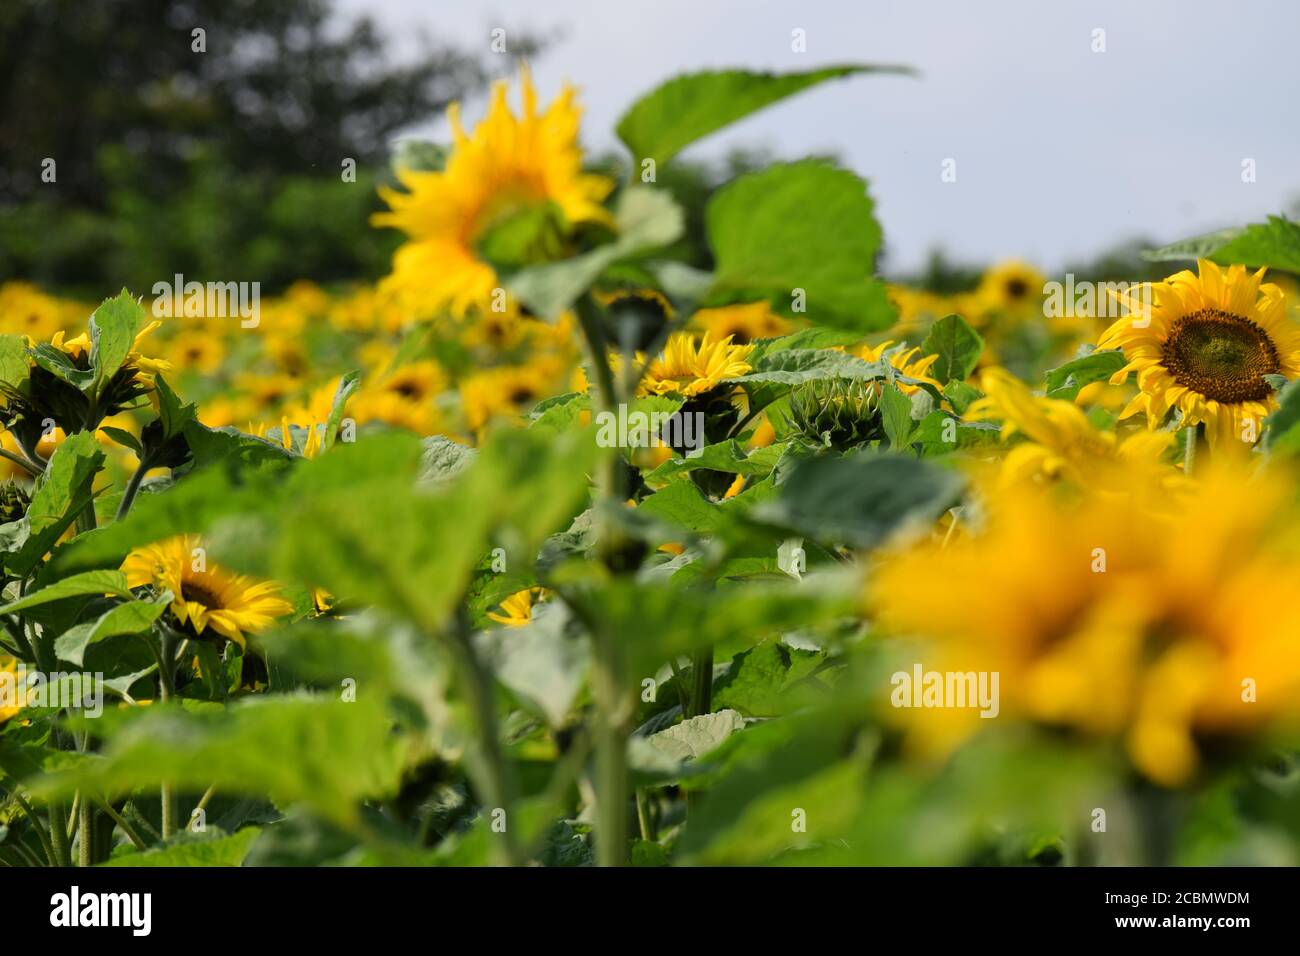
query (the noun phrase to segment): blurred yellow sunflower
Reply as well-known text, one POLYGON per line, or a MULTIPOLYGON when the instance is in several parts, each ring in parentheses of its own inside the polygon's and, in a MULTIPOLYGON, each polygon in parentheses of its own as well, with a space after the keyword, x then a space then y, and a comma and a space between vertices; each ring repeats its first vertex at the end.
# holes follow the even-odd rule
POLYGON ((10 656, 0 654, 0 681, 12 688, 13 693, 12 702, 8 704, 0 701, 0 723, 7 721, 22 709, 17 705, 18 671, 18 661, 10 656))
POLYGON ((1046 277, 1030 264, 1020 260, 1009 260, 990 268, 983 276, 974 296, 984 310, 1010 312, 1023 311, 1036 304, 1041 304, 1046 277))
POLYGON ((965 416, 972 421, 1001 421, 1001 437, 1005 441, 1021 435, 1024 440, 1014 446, 1002 461, 1000 481, 1005 487, 1032 480, 1067 480, 1083 491, 1160 491, 1178 484, 1179 473, 1163 460, 1175 437, 1169 432, 1140 431, 1120 441, 1115 433, 1096 428, 1082 409, 1072 402, 1037 395, 1005 368, 987 369, 979 380, 984 395, 969 406, 965 416))
POLYGON ((1198 274, 1185 270, 1159 283, 1144 284, 1149 300, 1141 292, 1116 296, 1131 314, 1113 323, 1100 340, 1100 348, 1121 348, 1129 362, 1111 378, 1112 384, 1120 384, 1135 371, 1140 392, 1121 413, 1121 419, 1144 409, 1150 427, 1157 427, 1171 408, 1180 411, 1183 426, 1203 424, 1212 448, 1247 447, 1257 439, 1264 418, 1278 405, 1268 375, 1280 375, 1292 380, 1300 374, 1300 326, 1286 316, 1285 297, 1280 287, 1263 282, 1264 268, 1252 273, 1237 264, 1225 270, 1207 260, 1198 260, 1198 274))
MULTIPOLYGON (((1300 529, 1293 518, 1288 478, 1273 474, 1253 480, 1243 473, 1211 470, 1182 508, 1162 516, 1123 496, 1088 498, 1081 507, 1064 506, 1059 497, 1022 487, 993 497, 981 532, 882 557, 869 585, 872 606, 886 632, 921 640, 913 649, 928 671, 998 673, 1001 715, 1124 741, 1131 762, 1152 781, 1171 787, 1188 783, 1200 761, 1200 742, 1295 728, 1300 714, 1299 605, 1288 597, 1300 572, 1300 529)), ((939 757, 984 725, 972 708, 892 710, 893 718, 906 723, 913 751, 939 757)))
POLYGON ((373 223, 403 230, 411 239, 395 253, 392 274, 380 285, 428 314, 448 310, 458 316, 487 305, 499 283, 497 272, 480 250, 480 244, 495 228, 523 216, 553 214, 556 227, 565 234, 577 223, 611 221, 601 203, 614 186, 608 178, 583 173, 578 137, 580 113, 574 88, 568 86, 541 114, 529 72, 521 72, 522 114, 516 117, 507 100, 508 83, 499 82, 494 86, 488 115, 468 136, 462 128, 458 103, 447 109, 454 142, 443 171, 400 170, 398 178, 405 191, 380 189, 391 211, 375 214, 373 223))
POLYGON ((716 339, 729 338, 738 345, 744 345, 761 339, 782 336, 793 330, 793 323, 773 311, 765 300, 753 303, 698 310, 694 315, 692 323, 712 335, 716 339))
POLYGON ((204 374, 209 374, 219 368, 224 358, 224 350, 218 337, 210 333, 197 330, 189 330, 179 334, 169 343, 168 352, 172 364, 182 370, 191 370, 204 374))
POLYGON ((270 581, 259 582, 245 576, 234 574, 208 562, 202 552, 199 537, 192 535, 183 535, 131 551, 121 566, 129 587, 150 586, 173 593, 171 611, 179 623, 201 636, 208 628, 241 646, 245 646, 245 635, 265 629, 278 617, 291 613, 293 607, 279 596, 281 585, 270 581))
POLYGON ((753 367, 746 361, 753 349, 752 345, 733 344, 731 337, 717 339, 707 332, 701 337, 682 332, 671 335, 663 352, 650 363, 645 376, 639 387, 639 394, 665 394, 674 393, 689 397, 711 391, 726 379, 746 374, 753 367))
POLYGON ((501 415, 514 415, 531 406, 548 394, 550 376, 541 368, 534 366, 501 366, 476 372, 466 377, 458 386, 465 422, 470 429, 477 432, 492 418, 501 415))

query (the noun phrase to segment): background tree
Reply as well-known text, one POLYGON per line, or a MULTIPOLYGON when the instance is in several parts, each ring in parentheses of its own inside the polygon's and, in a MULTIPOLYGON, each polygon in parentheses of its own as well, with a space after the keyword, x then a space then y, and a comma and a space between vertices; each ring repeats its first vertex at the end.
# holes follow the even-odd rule
MULTIPOLYGON (((484 86, 490 73, 485 43, 482 56, 424 37, 420 54, 407 63, 395 62, 390 45, 367 17, 345 22, 333 15, 330 0, 8 0, 0 6, 0 278, 25 277, 62 289, 100 295, 106 286, 151 283, 171 271, 221 270, 228 275, 259 279, 273 287, 299 277, 371 276, 382 270, 392 239, 365 224, 375 203, 373 185, 394 133, 442 113, 448 103, 484 86), (343 159, 357 160, 357 183, 341 182, 343 159), (56 182, 42 182, 42 162, 56 161, 56 182)), ((536 43, 516 40, 517 53, 535 52, 536 43)), ((496 70, 512 66, 493 57, 496 70)))

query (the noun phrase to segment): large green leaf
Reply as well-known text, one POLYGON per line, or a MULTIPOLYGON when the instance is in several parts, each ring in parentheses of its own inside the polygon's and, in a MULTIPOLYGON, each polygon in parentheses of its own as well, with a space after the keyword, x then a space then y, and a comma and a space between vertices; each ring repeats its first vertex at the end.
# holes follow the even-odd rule
MULTIPOLYGON (((57 658, 82 667, 85 651, 88 646, 111 637, 128 634, 137 634, 148 630, 154 622, 166 609, 169 602, 160 601, 156 602, 132 600, 112 607, 93 621, 84 622, 69 629, 55 639, 54 647, 57 658)), ((90 572, 90 574, 102 574, 107 572, 90 572)))
POLYGON ((0 614, 10 614, 40 605, 73 597, 115 595, 121 597, 129 597, 131 593, 127 589, 125 576, 118 570, 94 570, 69 576, 0 607, 0 614))
POLYGON ((792 316, 798 293, 802 289, 807 318, 819 323, 866 333, 887 327, 896 316, 881 282, 871 278, 881 235, 865 182, 852 173, 815 160, 776 165, 736 180, 714 194, 706 211, 708 236, 716 258, 715 282, 709 301, 715 303, 767 300, 779 312, 792 316))
POLYGON ((964 482, 955 474, 913 458, 861 450, 842 457, 817 457, 800 461, 780 488, 780 497, 755 507, 752 517, 815 540, 844 543, 859 548, 872 548, 905 526, 930 524, 959 500, 964 482))
POLYGON ((1289 382, 1278 395, 1279 405, 1278 410, 1266 418, 1263 439, 1264 446, 1272 455, 1295 455, 1300 452, 1300 382, 1289 382))
POLYGON ((980 335, 955 313, 934 322, 920 347, 925 355, 936 354, 940 356, 932 368, 932 376, 943 385, 955 380, 967 378, 975 368, 983 348, 983 341, 980 335))
POLYGON ((621 118, 615 131, 638 162, 648 159, 664 163, 689 144, 772 103, 830 79, 871 72, 909 73, 908 68, 895 66, 843 65, 796 73, 776 74, 737 70, 700 72, 675 77, 638 99, 621 118))
POLYGON ((89 335, 91 342, 90 364, 93 371, 93 389, 96 397, 101 396, 111 380, 127 358, 145 315, 143 306, 124 288, 117 296, 106 300, 95 310, 89 321, 89 335))
POLYGON ((16 576, 25 576, 48 553, 58 539, 76 518, 77 514, 91 499, 91 488, 94 477, 106 459, 94 435, 88 432, 80 432, 67 437, 52 455, 33 495, 25 519, 28 534, 20 547, 4 557, 5 567, 16 576))
POLYGON ((1270 216, 1266 223, 1252 224, 1243 228, 1223 230, 1184 240, 1144 253, 1146 258, 1157 261, 1207 258, 1224 265, 1239 263, 1251 267, 1265 266, 1300 274, 1300 224, 1282 217, 1270 216))
POLYGON ((21 336, 13 334, 0 335, 0 385, 16 387, 28 377, 30 367, 25 342, 21 336))
POLYGON ((109 728, 103 756, 79 762, 75 767, 32 781, 32 788, 46 795, 68 795, 80 788, 113 797, 165 783, 199 792, 212 785, 225 794, 268 795, 280 806, 299 803, 344 826, 355 823, 361 799, 389 795, 396 791, 402 767, 402 741, 390 733, 390 722, 381 700, 362 694, 352 703, 329 697, 297 696, 253 697, 231 705, 189 710, 172 707, 151 708, 109 728))
POLYGON ((1045 376, 1047 397, 1073 401, 1084 386, 1096 382, 1108 380, 1126 364, 1127 360, 1121 349, 1091 351, 1048 371, 1045 376))
POLYGON ((131 853, 115 857, 102 865, 109 867, 233 867, 241 865, 253 842, 261 832, 261 828, 250 825, 233 834, 212 833, 200 838, 186 831, 180 841, 164 847, 140 853, 131 853))

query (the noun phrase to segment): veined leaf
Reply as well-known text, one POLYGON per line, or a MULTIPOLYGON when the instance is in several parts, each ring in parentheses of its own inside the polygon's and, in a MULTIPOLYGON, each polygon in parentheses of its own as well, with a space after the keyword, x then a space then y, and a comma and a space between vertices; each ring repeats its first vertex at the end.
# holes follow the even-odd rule
POLYGON ((775 74, 737 70, 700 72, 675 77, 638 99, 621 118, 615 130, 638 163, 648 158, 663 164, 689 144, 768 105, 825 81, 861 73, 909 74, 912 70, 898 66, 863 65, 836 66, 798 73, 775 74))
POLYGON ((718 304, 766 300, 779 313, 792 316, 799 305, 814 322, 865 333, 887 327, 896 317, 881 281, 871 278, 881 235, 865 182, 852 173, 815 160, 775 164, 762 171, 740 177, 717 192, 706 209, 707 232, 716 258, 715 283, 708 302, 718 304))

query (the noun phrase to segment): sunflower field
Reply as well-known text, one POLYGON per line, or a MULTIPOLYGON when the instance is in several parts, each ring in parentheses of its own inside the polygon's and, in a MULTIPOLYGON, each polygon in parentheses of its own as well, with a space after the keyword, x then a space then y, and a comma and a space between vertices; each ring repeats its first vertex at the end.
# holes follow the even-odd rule
POLYGON ((1164 279, 1064 288, 1022 261, 1001 262, 957 292, 887 281, 876 273, 882 238, 867 181, 827 159, 771 162, 722 184, 702 209, 708 267, 682 253, 688 213, 665 181, 681 149, 768 105, 831 80, 866 84, 893 67, 844 66, 797 73, 707 72, 676 76, 634 101, 616 125, 624 156, 603 164, 581 151, 578 91, 537 89, 527 69, 498 83, 478 116, 449 109, 450 142, 403 149, 372 225, 403 237, 380 283, 299 284, 266 299, 180 276, 78 303, 15 280, 0 286, 0 863, 6 866, 543 865, 1294 865, 1300 862, 1300 301, 1300 227, 1282 217, 1149 251, 1164 279))

